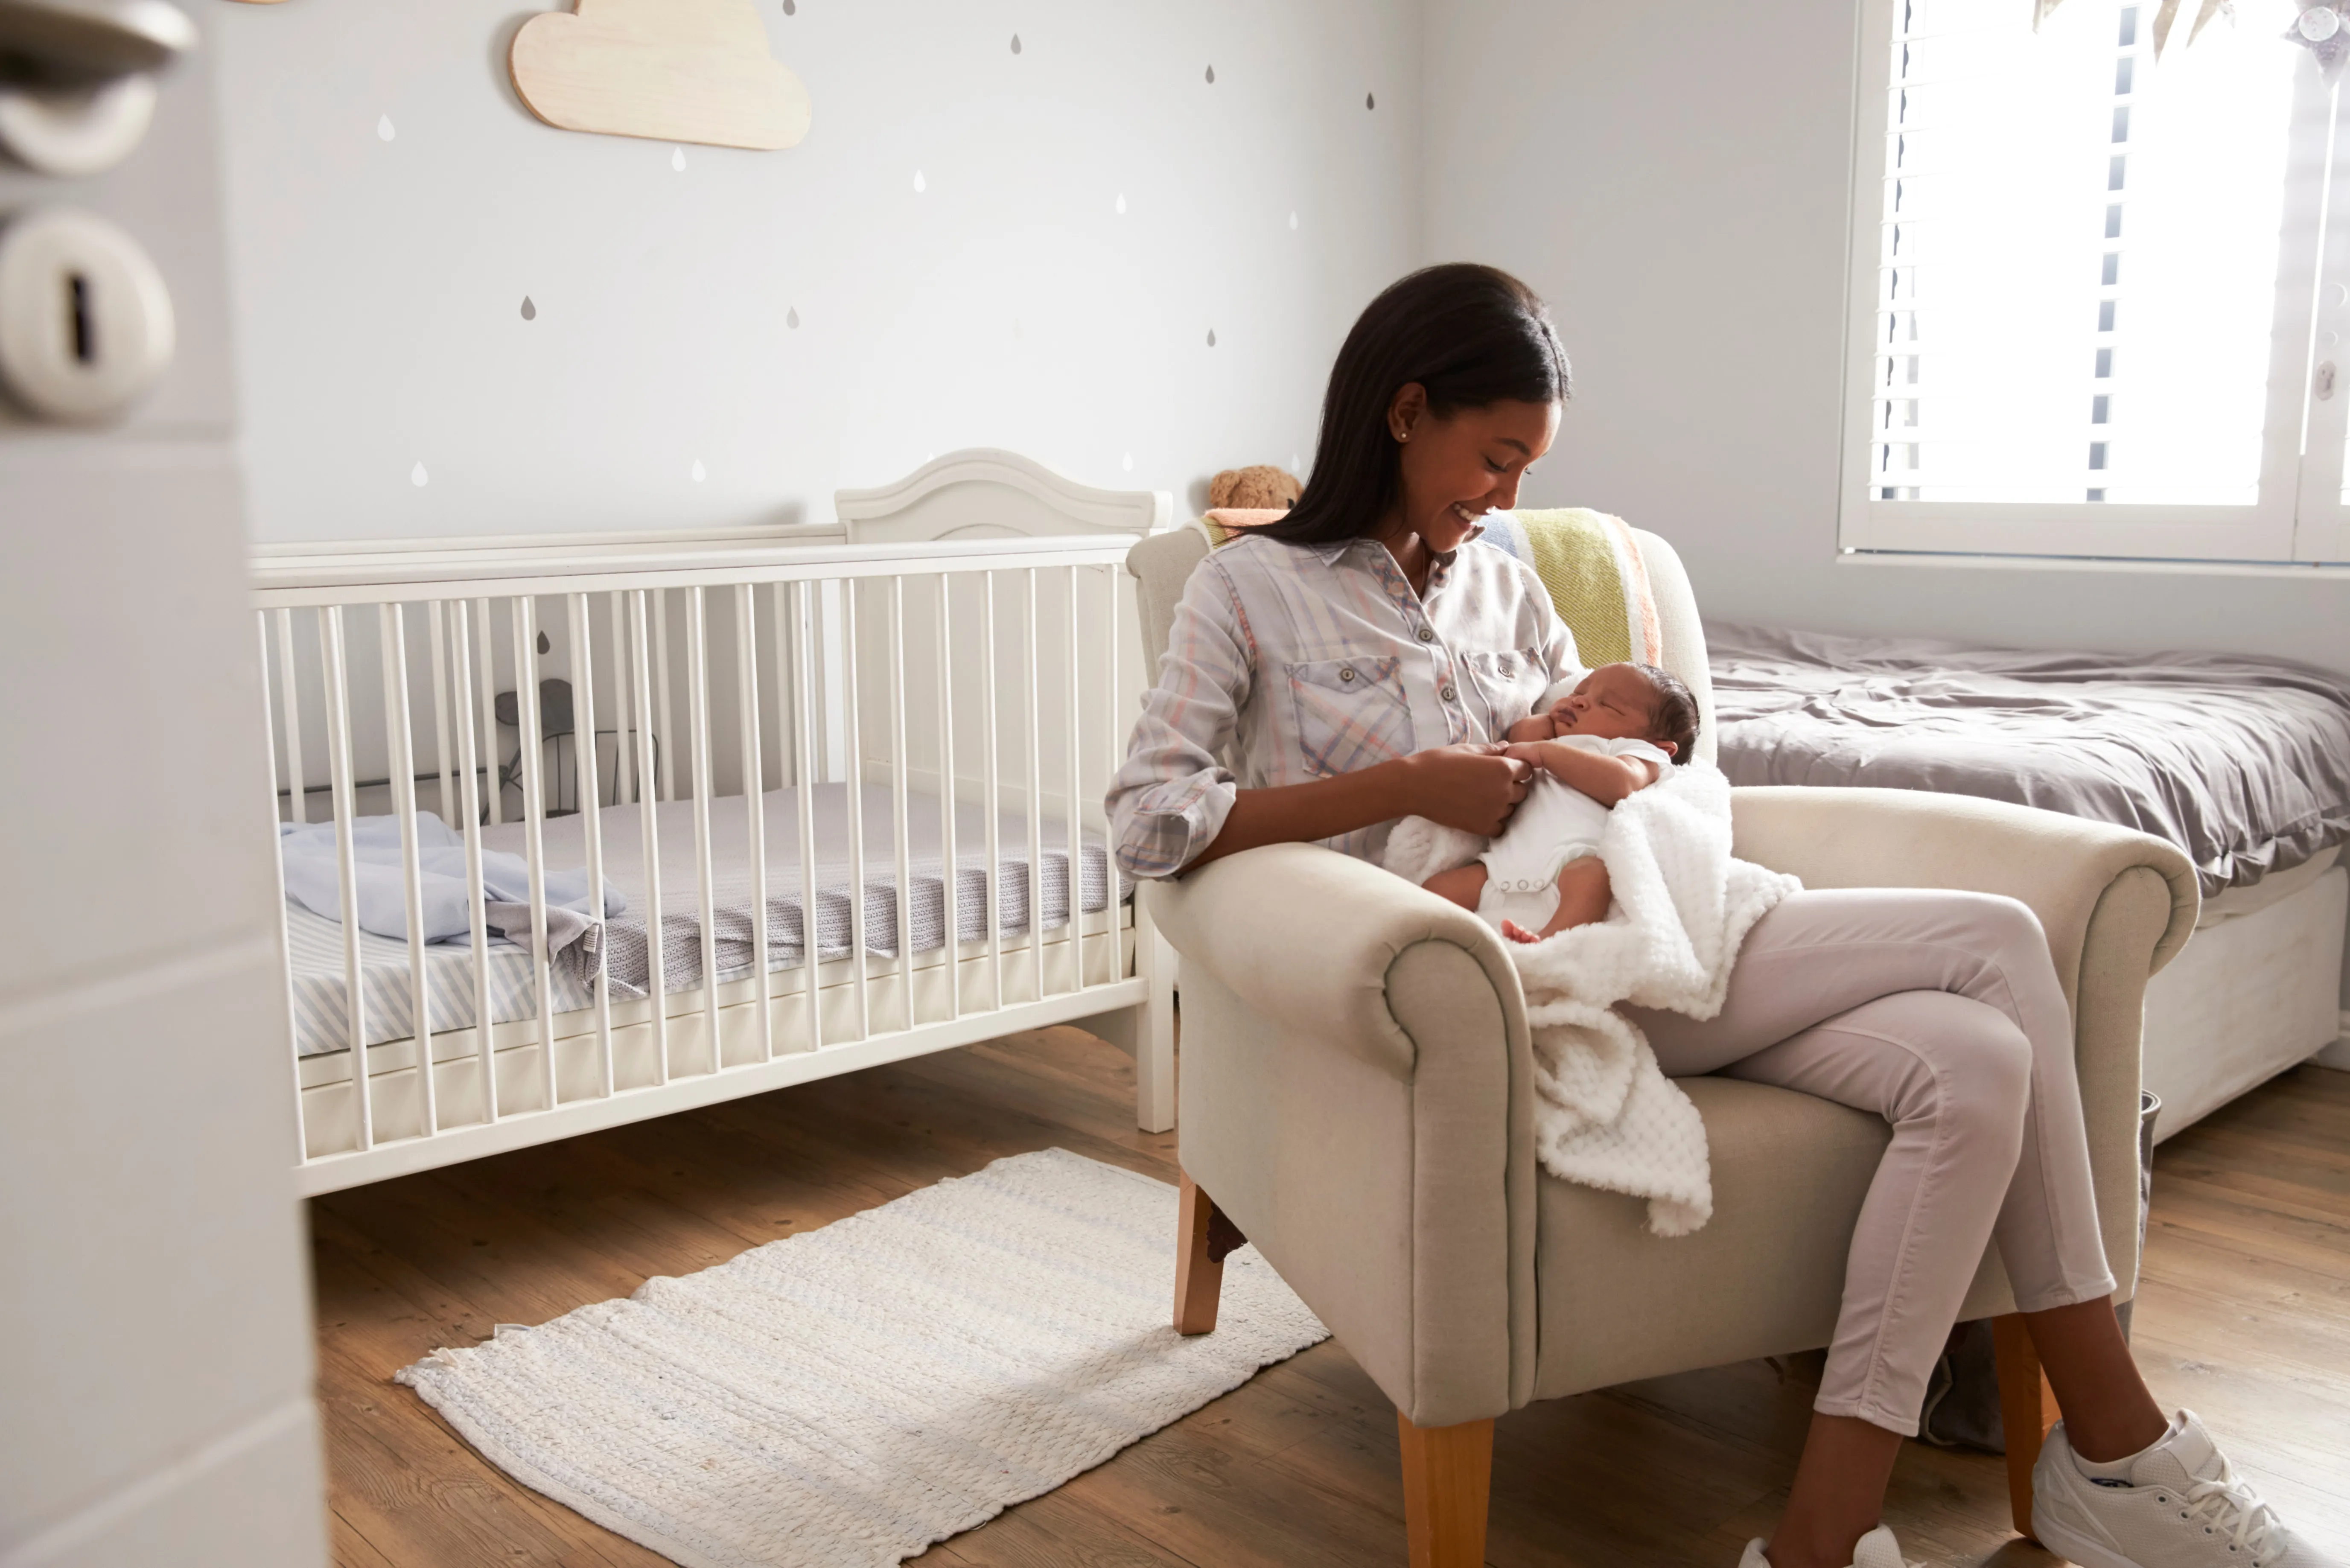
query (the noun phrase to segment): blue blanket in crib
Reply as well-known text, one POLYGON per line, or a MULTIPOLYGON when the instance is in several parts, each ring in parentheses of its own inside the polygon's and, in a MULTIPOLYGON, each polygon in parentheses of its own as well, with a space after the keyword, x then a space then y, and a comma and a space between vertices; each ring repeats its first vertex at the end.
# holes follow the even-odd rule
MULTIPOLYGON (((364 931, 406 940, 405 882, 398 817, 383 815, 357 817, 352 824, 358 923, 364 931)), ((470 893, 463 836, 429 811, 416 814, 423 935, 428 943, 470 935, 470 893)), ((278 825, 286 892, 305 908, 328 919, 342 919, 335 829, 331 823, 278 825)), ((584 867, 546 873, 549 952, 561 952, 586 937, 585 950, 593 952, 601 919, 625 913, 627 899, 606 879, 601 914, 593 908, 588 874, 584 867)), ((531 924, 527 860, 522 856, 484 849, 480 855, 486 926, 513 940, 528 941, 531 924)))

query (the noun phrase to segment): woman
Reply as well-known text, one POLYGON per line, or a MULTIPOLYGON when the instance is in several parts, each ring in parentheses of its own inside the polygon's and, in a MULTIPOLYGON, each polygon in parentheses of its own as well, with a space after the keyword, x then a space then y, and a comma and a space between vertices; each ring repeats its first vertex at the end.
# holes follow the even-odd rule
MULTIPOLYGON (((2043 1541, 2091 1568, 2334 1568, 2237 1480, 2190 1414, 2167 1418, 2140 1378, 2116 1318, 2094 1204, 2066 1006, 2036 919, 2014 900, 1958 892, 1835 889, 1793 895, 1757 924, 1742 947, 1722 1013, 1708 1022, 1645 1012, 1638 1017, 1669 1075, 1718 1073, 1787 1086, 1883 1115, 1895 1129, 1855 1230, 1840 1318, 1786 1513, 1771 1541, 1749 1545, 1744 1568, 1900 1568, 1898 1547, 1877 1519, 1901 1437, 1915 1434, 1926 1384, 1986 1242, 1995 1239, 2064 1417, 2043 1449, 2035 1517, 2043 1541)), ((1526 792, 1526 768, 1494 744, 1553 682, 1577 672, 1575 644, 1532 572, 1498 550, 1470 546, 1486 512, 1513 507, 1524 472, 1550 448, 1570 386, 1567 362, 1539 298, 1498 270, 1458 264, 1410 275, 1372 302, 1344 343, 1330 379, 1311 483, 1288 515, 1216 553, 1192 575, 1175 618, 1167 655, 1109 799, 1118 857, 1130 873, 1162 877, 1259 845, 1306 840, 1375 860, 1393 821, 1414 814, 1490 836, 1526 792)))

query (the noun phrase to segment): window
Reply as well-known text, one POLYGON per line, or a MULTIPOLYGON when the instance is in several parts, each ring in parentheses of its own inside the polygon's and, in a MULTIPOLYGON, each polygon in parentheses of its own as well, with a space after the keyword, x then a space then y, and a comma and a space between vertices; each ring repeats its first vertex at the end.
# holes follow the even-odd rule
POLYGON ((2334 360, 2350 358, 2350 193, 2328 202, 2329 182, 2350 182, 2350 159, 2334 158, 2335 101, 2309 52, 2284 39, 2300 9, 2293 0, 2243 0, 2189 43, 2189 4, 2158 61, 2152 30, 2160 0, 2066 0, 2035 32, 2030 0, 1872 0, 1866 6, 1842 541, 1847 550, 2286 562, 2350 559, 2344 397, 2334 397, 2334 360))

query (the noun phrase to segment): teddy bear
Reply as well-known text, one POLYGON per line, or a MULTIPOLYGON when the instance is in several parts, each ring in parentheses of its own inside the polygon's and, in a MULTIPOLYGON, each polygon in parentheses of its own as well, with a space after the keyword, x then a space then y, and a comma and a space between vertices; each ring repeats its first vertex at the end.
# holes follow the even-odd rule
POLYGON ((1217 472, 1209 483, 1210 510, 1284 511, 1295 505, 1303 492, 1300 481, 1280 468, 1270 465, 1257 465, 1217 472))

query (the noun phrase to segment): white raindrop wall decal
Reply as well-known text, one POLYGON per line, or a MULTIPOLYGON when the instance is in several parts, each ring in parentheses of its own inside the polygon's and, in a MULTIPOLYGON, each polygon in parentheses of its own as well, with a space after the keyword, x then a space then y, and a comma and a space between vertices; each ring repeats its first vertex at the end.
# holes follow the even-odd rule
POLYGON ((1288 225, 1291 231, 1295 232, 1299 227, 1299 215, 1294 209, 1288 215, 1288 225))
POLYGON ((1118 214, 1122 215, 1128 212, 1128 204, 1124 193, 1118 192, 1113 208, 1118 214))
POLYGON ((1134 471, 1134 461, 1131 452, 1123 454, 1121 465, 1124 472, 1130 472, 1134 471))
POLYGON ((673 170, 680 172, 683 172, 687 166, 686 157, 682 146, 673 148, 671 163, 673 170))
POLYGON ((707 472, 702 460, 698 458, 693 461, 690 472, 691 480, 697 483, 704 482, 707 477, 707 472))
POLYGON ((788 307, 785 321, 787 328, 795 330, 801 326, 801 319, 795 307, 788 307))
POLYGON ((396 130, 386 113, 380 117, 376 130, 380 140, 388 143, 395 139, 396 130))
POLYGON ((912 183, 913 191, 919 194, 927 191, 927 182, 922 171, 917 170, 914 174, 912 183))
POLYGON ((525 322, 535 320, 538 313, 532 298, 526 295, 520 305, 520 316, 525 322))
POLYGON ((1015 33, 1011 39, 1009 51, 1016 57, 1024 51, 1020 36, 1015 33))
POLYGON ((421 489, 429 483, 429 477, 425 468, 421 460, 415 462, 410 475, 411 484, 421 489))

